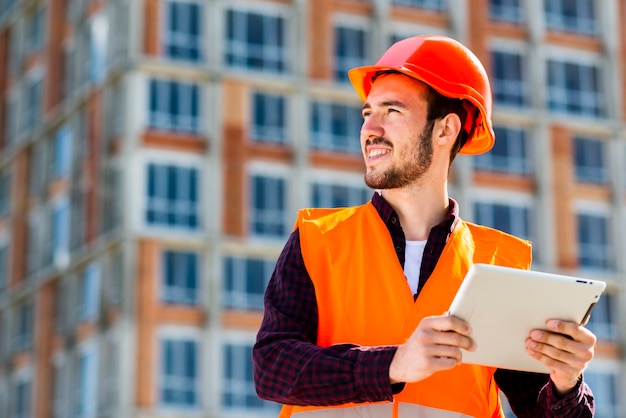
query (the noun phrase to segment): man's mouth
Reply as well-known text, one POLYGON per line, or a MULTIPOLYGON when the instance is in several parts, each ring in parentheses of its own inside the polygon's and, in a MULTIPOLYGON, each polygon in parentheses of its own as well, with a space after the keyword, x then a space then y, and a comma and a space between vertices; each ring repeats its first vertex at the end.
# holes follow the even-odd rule
POLYGON ((388 149, 373 149, 368 152, 368 159, 374 159, 386 154, 390 152, 390 150, 388 149))

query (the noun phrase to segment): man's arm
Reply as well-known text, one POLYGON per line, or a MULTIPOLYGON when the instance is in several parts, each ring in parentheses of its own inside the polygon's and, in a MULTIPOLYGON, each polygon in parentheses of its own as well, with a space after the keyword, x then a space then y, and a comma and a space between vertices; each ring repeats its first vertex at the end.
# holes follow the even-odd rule
POLYGON ((547 374, 532 373, 499 369, 495 374, 495 381, 507 398, 512 410, 518 418, 566 417, 571 418, 593 417, 594 407, 594 398, 588 385, 581 379, 577 385, 568 393, 559 397, 547 374))
POLYGON ((333 405, 351 402, 356 402, 392 400, 392 387, 389 381, 389 367, 397 347, 365 347, 349 344, 334 345, 329 347, 316 346, 317 337, 318 315, 314 287, 305 267, 300 248, 299 232, 295 231, 290 237, 279 259, 265 294, 265 309, 263 321, 253 350, 254 378, 257 393, 262 398, 285 404, 300 405, 333 405))

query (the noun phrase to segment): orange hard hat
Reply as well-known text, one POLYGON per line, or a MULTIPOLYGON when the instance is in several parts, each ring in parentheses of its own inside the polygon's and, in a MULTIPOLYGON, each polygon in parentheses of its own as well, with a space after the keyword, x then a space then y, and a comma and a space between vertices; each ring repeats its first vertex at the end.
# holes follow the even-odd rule
POLYGON ((353 68, 348 73, 349 79, 361 99, 365 101, 371 89, 372 77, 378 72, 388 70, 402 73, 425 83, 441 94, 447 97, 467 100, 479 110, 475 120, 475 128, 460 152, 464 154, 480 154, 491 150, 495 140, 491 119, 492 103, 492 94, 486 70, 477 57, 466 47, 457 41, 444 36, 429 35, 410 37, 397 42, 388 49, 375 65, 353 68))

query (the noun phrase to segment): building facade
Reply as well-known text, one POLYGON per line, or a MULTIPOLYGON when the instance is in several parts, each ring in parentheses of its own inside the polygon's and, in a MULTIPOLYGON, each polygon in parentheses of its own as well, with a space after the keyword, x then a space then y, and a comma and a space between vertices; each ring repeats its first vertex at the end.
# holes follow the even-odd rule
POLYGON ((477 157, 458 157, 452 169, 451 194, 460 204, 462 218, 499 228, 534 241, 534 269, 606 280, 608 287, 588 324, 598 337, 596 357, 585 374, 597 398, 597 417, 614 418, 626 415, 626 194, 626 71, 626 0, 135 0, 0 0, 0 416, 14 418, 273 417, 279 406, 257 399, 253 385, 250 353, 262 315, 262 294, 300 207, 363 204, 372 195, 362 182, 363 165, 359 146, 360 102, 347 80, 347 69, 374 62, 394 40, 423 33, 446 34, 467 44, 483 60, 492 80, 497 141, 491 153, 477 157))

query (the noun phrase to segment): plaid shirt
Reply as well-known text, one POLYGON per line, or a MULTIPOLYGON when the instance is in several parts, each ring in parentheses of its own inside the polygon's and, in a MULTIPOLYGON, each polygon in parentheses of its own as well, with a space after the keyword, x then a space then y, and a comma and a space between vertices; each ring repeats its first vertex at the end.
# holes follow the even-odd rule
MULTIPOLYGON (((260 397, 284 404, 301 405, 335 405, 351 402, 393 401, 393 393, 400 393, 405 384, 389 384, 389 367, 397 347, 393 346, 368 347, 351 344, 340 344, 327 347, 316 346, 318 314, 314 287, 305 267, 300 248, 299 234, 296 230, 290 236, 279 258, 265 294, 265 307, 264 318, 253 350, 255 386, 260 397)), ((593 416, 594 400, 590 389, 583 380, 568 394, 560 398, 556 394, 548 375, 498 369, 494 378, 518 417, 565 417, 572 418, 593 416)), ((458 206, 452 199, 449 215, 438 225, 431 229, 423 255, 418 293, 432 272, 458 217, 458 206)), ((404 266, 405 239, 396 211, 376 192, 371 201, 388 228, 400 263, 404 266)))

